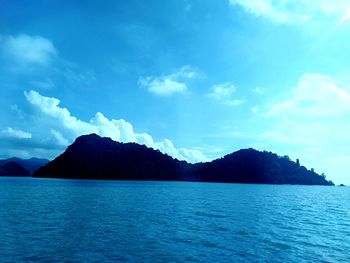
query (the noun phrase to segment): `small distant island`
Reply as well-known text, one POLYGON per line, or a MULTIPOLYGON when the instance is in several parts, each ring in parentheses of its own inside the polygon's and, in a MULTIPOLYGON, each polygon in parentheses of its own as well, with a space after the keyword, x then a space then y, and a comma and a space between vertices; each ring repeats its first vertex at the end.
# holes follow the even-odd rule
POLYGON ((41 167, 33 173, 33 177, 77 179, 136 180, 181 181, 208 182, 243 183, 262 184, 286 184, 309 185, 334 185, 333 182, 327 180, 324 174, 318 175, 313 169, 309 170, 300 165, 299 161, 294 162, 287 156, 282 157, 270 152, 251 149, 243 149, 210 162, 191 164, 184 161, 180 161, 158 151, 136 143, 120 143, 108 138, 104 138, 94 134, 79 136, 61 155, 41 167))
POLYGON ((31 177, 34 172, 39 168, 45 164, 49 162, 50 161, 46 159, 34 158, 26 159, 22 159, 14 157, 15 158, 12 158, 0 160, 0 176, 22 177, 31 177))

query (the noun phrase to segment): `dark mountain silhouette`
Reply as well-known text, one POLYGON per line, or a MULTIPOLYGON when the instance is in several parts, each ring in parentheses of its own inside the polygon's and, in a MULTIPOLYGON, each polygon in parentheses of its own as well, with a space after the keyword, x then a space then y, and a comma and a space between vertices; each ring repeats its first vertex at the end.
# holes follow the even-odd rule
POLYGON ((254 183, 259 184, 292 184, 315 185, 333 185, 333 183, 326 180, 324 174, 320 175, 316 173, 313 169, 307 170, 304 166, 300 166, 299 161, 295 162, 291 161, 288 156, 281 157, 276 154, 266 151, 262 152, 252 149, 243 149, 208 163, 202 164, 197 171, 201 176, 201 181, 216 182, 254 183))
POLYGON ((49 162, 50 161, 46 159, 34 158, 26 159, 22 159, 14 157, 12 157, 12 158, 0 160, 0 165, 3 165, 10 162, 14 162, 20 165, 27 170, 28 170, 29 173, 32 174, 40 167, 49 162))
POLYGON ((239 183, 278 184, 330 185, 334 185, 331 181, 327 181, 324 175, 319 175, 312 170, 308 170, 297 162, 291 161, 287 156, 282 157, 270 152, 262 152, 252 149, 240 150, 224 157, 211 162, 191 164, 184 161, 180 161, 158 151, 135 143, 122 143, 116 142, 109 138, 103 138, 95 134, 80 136, 74 143, 68 147, 66 151, 54 160, 43 166, 34 173, 32 177, 91 179, 141 180, 188 181, 222 182, 239 183))
POLYGON ((169 156, 155 150, 147 148, 146 146, 133 143, 122 143, 116 142, 109 138, 102 138, 94 134, 79 137, 72 145, 70 145, 64 153, 35 172, 33 176, 40 177, 75 178, 109 179, 130 180, 177 180, 180 168, 180 161, 175 160, 169 156))
POLYGON ((31 175, 28 170, 27 170, 19 164, 15 162, 11 161, 1 165, 0 166, 0 176, 11 176, 26 177, 30 177, 31 175))

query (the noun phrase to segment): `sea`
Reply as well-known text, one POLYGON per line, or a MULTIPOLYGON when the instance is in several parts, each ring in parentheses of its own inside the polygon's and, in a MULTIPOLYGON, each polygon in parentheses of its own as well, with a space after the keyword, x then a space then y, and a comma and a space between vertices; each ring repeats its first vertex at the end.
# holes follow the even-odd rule
POLYGON ((217 262, 350 262, 350 187, 321 186, 267 185, 179 182, 70 180, 1 177, 0 182, 0 262, 217 262))

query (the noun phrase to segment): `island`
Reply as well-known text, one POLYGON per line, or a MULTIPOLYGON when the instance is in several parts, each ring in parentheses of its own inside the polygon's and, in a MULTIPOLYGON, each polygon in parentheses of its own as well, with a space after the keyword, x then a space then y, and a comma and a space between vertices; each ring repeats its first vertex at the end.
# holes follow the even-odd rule
POLYGON ((79 136, 60 156, 44 165, 34 172, 33 177, 79 179, 129 180, 187 181, 204 182, 244 183, 263 184, 287 184, 310 185, 334 185, 333 182, 327 180, 324 174, 318 175, 313 169, 309 170, 300 165, 299 161, 294 162, 287 156, 282 157, 270 152, 251 149, 243 149, 210 162, 192 164, 175 159, 154 149, 135 143, 123 143, 114 141, 110 138, 99 136, 95 134, 79 136))
POLYGON ((14 158, 5 159, 1 159, 0 162, 0 176, 6 176, 25 177, 29 177, 40 167, 49 162, 49 160, 45 159, 36 158, 24 159, 13 157, 14 158))
POLYGON ((15 162, 11 162, 13 161, 9 162, 4 163, 6 164, 0 165, 0 176, 7 176, 30 177, 31 175, 24 167, 15 162))

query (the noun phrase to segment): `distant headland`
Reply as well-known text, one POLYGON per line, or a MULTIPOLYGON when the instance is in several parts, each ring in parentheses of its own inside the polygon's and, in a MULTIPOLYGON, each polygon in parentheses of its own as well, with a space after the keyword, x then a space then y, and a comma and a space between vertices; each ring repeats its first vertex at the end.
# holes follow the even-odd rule
POLYGON ((108 138, 104 138, 94 134, 79 136, 61 155, 41 167, 33 173, 33 177, 79 179, 137 180, 182 181, 240 183, 269 184, 327 185, 335 185, 330 181, 326 180, 325 176, 317 174, 313 169, 309 170, 297 162, 291 161, 287 156, 281 157, 273 153, 265 151, 261 152, 253 149, 243 149, 210 162, 191 164, 184 161, 180 161, 158 151, 136 143, 120 143, 108 138))
POLYGON ((0 160, 0 176, 8 176, 25 177, 29 177, 39 168, 45 164, 49 162, 50 161, 46 159, 34 158, 26 159, 22 159, 14 157, 15 158, 12 158, 0 160))

